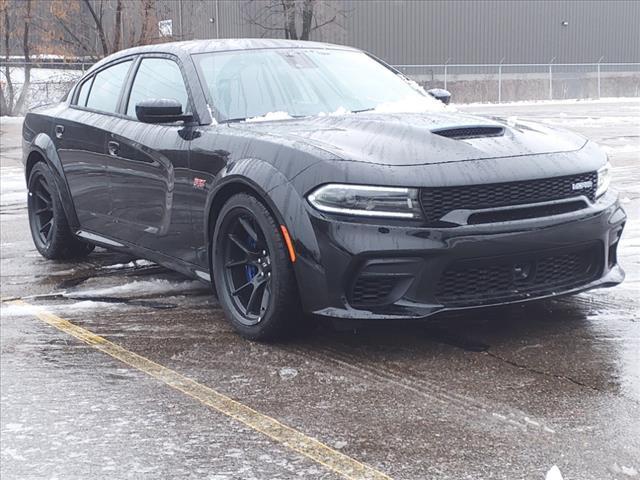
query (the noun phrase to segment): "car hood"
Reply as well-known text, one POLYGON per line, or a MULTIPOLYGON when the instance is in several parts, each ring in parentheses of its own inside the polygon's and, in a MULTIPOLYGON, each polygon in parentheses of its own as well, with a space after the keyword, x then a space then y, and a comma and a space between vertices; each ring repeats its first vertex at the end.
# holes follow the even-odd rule
POLYGON ((302 142, 323 150, 345 160, 395 166, 432 164, 571 151, 580 149, 587 142, 584 137, 531 122, 446 112, 420 114, 410 113, 403 114, 361 113, 331 116, 319 116, 277 121, 230 124, 235 128, 267 136, 285 138, 290 141, 302 142), (471 133, 466 128, 474 128, 475 138, 465 138, 464 134, 471 133), (502 129, 500 135, 495 135, 495 128, 502 129))

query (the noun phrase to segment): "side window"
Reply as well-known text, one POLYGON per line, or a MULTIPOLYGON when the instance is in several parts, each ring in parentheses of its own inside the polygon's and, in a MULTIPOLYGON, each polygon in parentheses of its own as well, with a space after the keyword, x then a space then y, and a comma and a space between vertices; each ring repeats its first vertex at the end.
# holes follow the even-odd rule
POLYGON ((110 113, 115 113, 117 109, 118 99, 125 79, 132 62, 129 60, 105 69, 95 75, 88 99, 86 103, 86 107, 110 113))
POLYGON ((82 84, 79 89, 79 93, 77 99, 76 105, 81 106, 86 106, 87 100, 88 95, 93 81, 93 77, 91 77, 82 84))
POLYGON ((139 102, 149 99, 173 99, 178 101, 182 104, 183 112, 188 112, 188 96, 184 80, 179 67, 177 63, 171 60, 163 58, 144 58, 141 62, 137 72, 132 86, 127 108, 127 115, 136 119, 135 107, 139 102))

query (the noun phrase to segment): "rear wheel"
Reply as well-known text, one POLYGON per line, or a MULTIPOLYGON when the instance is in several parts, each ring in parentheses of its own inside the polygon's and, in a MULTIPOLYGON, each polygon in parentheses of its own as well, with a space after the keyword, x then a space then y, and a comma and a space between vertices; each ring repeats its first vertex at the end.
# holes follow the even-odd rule
POLYGON ((216 223, 212 242, 213 274, 220 303, 235 329, 244 337, 254 340, 275 340, 293 332, 296 324, 306 322, 301 310, 295 277, 287 249, 277 223, 266 207, 255 197, 243 193, 232 196, 223 207, 216 223))
POLYGON ((80 257, 88 255, 93 250, 94 246, 81 241, 74 235, 69 226, 60 198, 59 192, 51 171, 47 164, 42 161, 35 165, 30 173, 28 181, 28 209, 30 230, 35 245, 40 254, 49 259, 60 259, 80 257))

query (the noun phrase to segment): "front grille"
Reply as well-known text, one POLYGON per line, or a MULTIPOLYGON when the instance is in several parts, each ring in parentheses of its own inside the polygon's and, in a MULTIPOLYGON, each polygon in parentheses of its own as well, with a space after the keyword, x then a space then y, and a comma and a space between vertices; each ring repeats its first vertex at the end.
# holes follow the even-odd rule
POLYGON ((390 295, 397 283, 397 278, 393 276, 379 275, 381 276, 372 276, 363 275, 358 277, 354 284, 351 297, 351 303, 355 306, 368 306, 382 304, 390 295))
POLYGON ((583 195, 594 201, 597 185, 597 172, 591 172, 582 174, 526 181, 462 186, 426 188, 421 189, 420 199, 424 214, 428 222, 435 222, 451 211, 461 209, 485 209, 557 200, 575 197, 583 195), (579 183, 584 185, 591 181, 591 187, 576 190, 572 186, 579 183))
POLYGON ((547 295, 572 289, 588 283, 599 277, 602 267, 602 249, 599 243, 573 249, 569 251, 557 253, 540 253, 517 259, 500 257, 486 259, 461 261, 450 266, 443 272, 436 289, 436 299, 444 305, 451 307, 489 304, 547 295))
POLYGON ((513 221, 547 216, 558 215, 575 211, 585 208, 587 206, 585 201, 580 200, 563 203, 548 205, 524 207, 511 209, 490 211, 481 212, 470 215, 468 219, 468 224, 478 224, 502 222, 513 221))

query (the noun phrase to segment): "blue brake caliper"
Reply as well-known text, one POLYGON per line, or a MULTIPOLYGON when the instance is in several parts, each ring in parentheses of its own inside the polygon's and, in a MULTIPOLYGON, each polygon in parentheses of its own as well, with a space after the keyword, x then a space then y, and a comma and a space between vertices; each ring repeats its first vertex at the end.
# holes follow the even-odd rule
MULTIPOLYGON (((245 274, 247 282, 251 281, 256 274, 258 273, 258 268, 254 265, 245 265, 245 274)), ((256 246, 256 241, 251 238, 251 236, 248 236, 247 241, 248 244, 251 249, 254 250, 256 246)))

